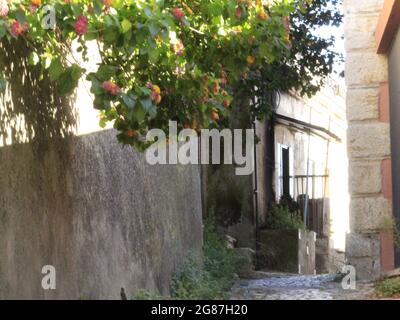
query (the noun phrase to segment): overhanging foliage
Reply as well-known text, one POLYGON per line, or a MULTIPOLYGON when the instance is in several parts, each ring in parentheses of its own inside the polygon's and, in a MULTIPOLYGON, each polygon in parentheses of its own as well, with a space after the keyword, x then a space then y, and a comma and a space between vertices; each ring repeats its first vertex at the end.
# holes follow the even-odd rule
MULTIPOLYGON (((95 108, 101 111, 101 126, 110 121, 119 132, 118 138, 121 142, 145 149, 148 145, 143 138, 151 128, 167 129, 169 120, 177 120, 181 128, 199 129, 224 126, 234 99, 251 98, 254 102, 250 107, 249 114, 262 118, 271 108, 270 93, 295 89, 304 94, 312 94, 316 92, 323 80, 331 71, 336 56, 331 50, 332 40, 324 40, 311 33, 316 26, 340 23, 341 17, 337 10, 338 0, 286 0, 282 1, 224 0, 99 0, 92 1, 64 0, 45 1, 37 0, 20 0, 12 1, 0 0, 0 38, 11 43, 22 37, 31 49, 31 64, 41 66, 42 72, 57 84, 59 94, 70 94, 76 87, 82 75, 91 81, 95 108), (102 61, 95 73, 87 74, 74 57, 78 54, 87 61, 88 42, 97 42, 102 61), (42 23, 51 17, 51 10, 44 5, 52 5, 57 22, 53 29, 44 28, 42 23), (77 52, 71 49, 73 41, 80 43, 77 52), (311 81, 319 77, 317 84, 311 81)), ((5 88, 4 77, 0 76, 0 90, 5 88)))

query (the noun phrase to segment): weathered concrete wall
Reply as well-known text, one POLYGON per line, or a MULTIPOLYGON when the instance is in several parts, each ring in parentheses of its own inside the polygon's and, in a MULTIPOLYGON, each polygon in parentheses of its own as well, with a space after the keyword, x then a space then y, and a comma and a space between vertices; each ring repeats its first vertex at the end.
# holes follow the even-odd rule
POLYGON ((115 130, 100 131, 83 135, 89 124, 95 124, 98 120, 92 110, 91 101, 82 83, 74 101, 67 101, 56 96, 45 79, 39 82, 37 70, 26 67, 25 50, 8 51, 9 57, 2 55, 0 60, 15 59, 15 54, 19 54, 20 62, 4 69, 11 79, 7 94, 0 103, 0 299, 118 299, 121 287, 125 288, 128 296, 132 296, 141 288, 168 293, 171 275, 191 250, 201 250, 202 238, 201 191, 199 168, 195 166, 148 166, 143 155, 128 147, 124 148, 117 143, 115 130), (57 272, 57 289, 53 291, 44 291, 41 286, 42 275, 41 270, 44 265, 54 265, 57 272))
MULTIPOLYGON (((254 207, 254 196, 253 175, 245 176, 240 176, 236 175, 236 165, 203 165, 203 172, 202 176, 204 189, 204 207, 206 216, 213 215, 216 219, 221 233, 230 235, 236 239, 238 247, 247 247, 254 248, 256 243, 255 236, 256 215, 254 207)), ((251 119, 244 103, 240 104, 233 108, 230 120, 230 126, 234 129, 247 129, 252 128, 251 119)))
POLYGON ((260 241, 263 245, 260 249, 257 261, 259 268, 277 272, 286 272, 296 274, 315 274, 316 268, 316 236, 314 232, 302 230, 262 230, 260 233, 260 241))
POLYGON ((189 251, 201 249, 201 214, 199 174, 197 167, 148 166, 142 156, 129 148, 123 149, 116 141, 114 131, 108 131, 49 144, 48 150, 41 154, 35 154, 33 146, 29 144, 0 148, 0 257, 0 298, 67 298, 71 299, 86 298, 118 298, 120 288, 124 287, 132 296, 140 287, 167 293, 171 274, 189 251), (57 272, 57 291, 47 292, 41 289, 41 268, 45 265, 55 265, 57 272))
POLYGON ((374 41, 374 35, 380 13, 383 7, 384 0, 369 0, 361 1, 345 0, 345 31, 347 58, 346 66, 347 98, 347 111, 349 123, 348 138, 348 148, 350 161, 349 182, 351 197, 351 211, 350 216, 351 232, 347 240, 347 257, 350 263, 356 267, 359 278, 368 279, 379 277, 381 269, 380 254, 380 234, 385 224, 385 220, 390 219, 392 215, 391 200, 385 189, 382 182, 387 170, 390 166, 385 165, 390 160, 390 135, 389 120, 387 116, 388 100, 388 74, 387 57, 376 54, 376 45, 374 41))

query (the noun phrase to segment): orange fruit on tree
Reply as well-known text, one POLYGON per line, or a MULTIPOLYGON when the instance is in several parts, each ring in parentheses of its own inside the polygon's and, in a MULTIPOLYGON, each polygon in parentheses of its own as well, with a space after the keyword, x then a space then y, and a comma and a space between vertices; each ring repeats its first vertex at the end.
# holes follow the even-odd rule
POLYGON ((127 132, 127 136, 131 138, 134 138, 138 137, 139 133, 135 130, 128 130, 127 132))
POLYGON ((247 57, 247 63, 250 65, 254 64, 256 58, 254 56, 250 55, 247 57))
POLYGON ((158 94, 161 94, 161 90, 159 86, 157 85, 153 85, 152 87, 152 91, 158 94))
POLYGON ((211 119, 214 121, 218 121, 219 119, 219 115, 216 111, 212 111, 211 114, 211 119))
POLYGON ((31 4, 34 6, 39 7, 40 6, 42 1, 40 0, 31 0, 31 4))
POLYGON ((258 14, 258 18, 262 20, 267 20, 268 18, 268 16, 266 12, 264 11, 266 10, 261 10, 258 14))

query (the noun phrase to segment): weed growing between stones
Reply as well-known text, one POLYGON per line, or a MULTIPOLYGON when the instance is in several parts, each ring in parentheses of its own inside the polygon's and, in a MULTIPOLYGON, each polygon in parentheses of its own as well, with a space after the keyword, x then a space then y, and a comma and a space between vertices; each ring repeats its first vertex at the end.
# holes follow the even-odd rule
POLYGON ((142 289, 136 293, 136 294, 133 299, 136 300, 163 300, 166 298, 158 294, 149 292, 149 291, 142 289))
POLYGON ((379 297, 386 298, 400 297, 400 277, 396 277, 398 278, 387 279, 380 282, 376 285, 376 293, 377 293, 379 297))
POLYGON ((300 217, 295 213, 291 213, 289 209, 286 205, 277 205, 272 208, 270 212, 269 220, 265 227, 266 229, 273 230, 292 230, 303 229, 304 225, 300 217))
POLYGON ((195 253, 191 253, 181 267, 174 275, 171 282, 171 297, 164 297, 141 290, 134 298, 136 300, 156 300, 165 299, 188 300, 208 300, 223 299, 227 298, 228 292, 238 277, 237 273, 241 265, 241 259, 237 255, 233 249, 228 248, 226 243, 221 236, 217 234, 214 219, 211 219, 205 223, 204 230, 204 244, 202 254, 195 253))
POLYGON ((241 263, 240 258, 235 254, 234 250, 228 248, 224 240, 216 233, 214 220, 210 219, 204 226, 204 242, 203 257, 193 255, 186 261, 181 269, 174 276, 172 282, 172 297, 178 299, 221 299, 226 298, 227 291, 230 289, 237 277, 237 273, 241 263))

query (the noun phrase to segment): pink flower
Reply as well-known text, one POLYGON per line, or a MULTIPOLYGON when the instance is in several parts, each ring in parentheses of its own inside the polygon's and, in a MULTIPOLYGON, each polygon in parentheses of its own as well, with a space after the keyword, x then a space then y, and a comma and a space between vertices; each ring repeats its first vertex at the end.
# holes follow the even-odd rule
POLYGON ((184 11, 180 8, 174 8, 172 11, 173 16, 178 20, 182 20, 185 16, 185 15, 184 11))
POLYGON ((26 23, 22 25, 19 21, 16 20, 12 22, 10 29, 11 34, 15 37, 17 37, 22 34, 28 30, 28 24, 26 23))
POLYGON ((115 96, 119 94, 121 91, 120 87, 118 85, 111 81, 105 81, 102 86, 104 90, 111 94, 115 96))
POLYGON ((85 34, 88 30, 88 18, 82 15, 76 21, 74 26, 76 33, 81 34, 85 34))
POLYGON ((37 11, 39 7, 34 5, 31 5, 29 8, 31 13, 33 13, 37 12, 37 11))
POLYGON ((9 11, 9 9, 8 4, 6 0, 0 0, 0 17, 6 17, 8 15, 9 11))
POLYGON ((235 14, 236 18, 240 19, 242 16, 242 11, 240 7, 237 7, 235 11, 235 14))

